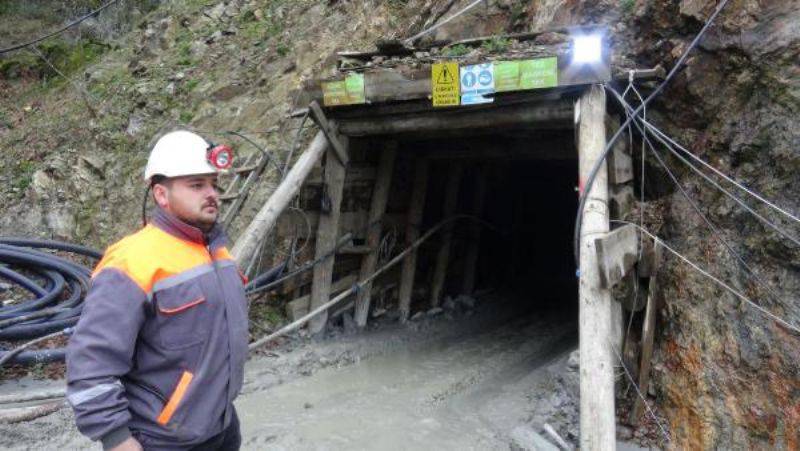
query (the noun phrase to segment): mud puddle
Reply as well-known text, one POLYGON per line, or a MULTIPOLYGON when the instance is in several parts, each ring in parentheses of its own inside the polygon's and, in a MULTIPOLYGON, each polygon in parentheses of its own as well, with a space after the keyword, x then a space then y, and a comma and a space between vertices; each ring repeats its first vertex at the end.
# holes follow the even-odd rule
MULTIPOLYGON (((236 404, 242 423, 243 449, 337 450, 342 449, 509 449, 509 431, 521 424, 550 421, 561 412, 577 409, 562 393, 564 387, 558 381, 570 351, 578 345, 573 316, 553 313, 521 314, 517 305, 499 298, 483 300, 473 309, 456 309, 404 325, 388 322, 361 334, 335 336, 321 342, 295 338, 264 355, 257 355, 247 363, 244 389, 236 404)), ((70 409, 64 409, 54 414, 21 424, 0 424, 0 449, 94 449, 98 447, 77 433, 70 409)), ((7 382, 0 386, 1 392, 14 392, 20 382, 7 382)), ((564 426, 573 421, 572 413, 564 419, 564 426)))
POLYGON ((438 337, 379 355, 343 368, 329 367, 319 371, 310 377, 298 379, 264 390, 254 391, 240 398, 236 405, 242 422, 245 449, 298 449, 321 450, 367 449, 376 450, 419 449, 462 450, 509 449, 511 429, 529 420, 532 405, 531 392, 552 375, 544 370, 546 363, 565 357, 577 344, 577 335, 573 324, 568 321, 554 321, 554 317, 529 315, 510 319, 500 317, 495 321, 466 324, 447 337, 438 337))

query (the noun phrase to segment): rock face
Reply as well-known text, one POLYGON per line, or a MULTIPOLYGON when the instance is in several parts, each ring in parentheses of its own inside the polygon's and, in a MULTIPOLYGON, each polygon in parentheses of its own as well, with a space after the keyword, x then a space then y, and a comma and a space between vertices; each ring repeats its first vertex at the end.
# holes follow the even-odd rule
MULTIPOLYGON (((318 3, 231 0, 202 5, 193 2, 166 2, 145 17, 103 58, 76 75, 99 100, 94 117, 69 84, 32 96, 0 79, 0 144, 8 155, 0 169, 0 233, 56 236, 102 247, 139 224, 141 173, 153 135, 169 128, 188 126, 219 132, 232 129, 263 131, 280 124, 300 80, 331 74, 334 49, 367 49, 379 38, 408 36, 472 3, 466 0, 355 1, 318 3)), ((798 449, 800 445, 800 337, 669 256, 660 272, 663 308, 659 317, 654 368, 655 398, 668 419, 675 449, 798 449)), ((800 210, 800 8, 795 0, 731 0, 678 75, 647 111, 650 120, 697 155, 796 215, 800 210)), ((661 227, 654 230, 672 246, 765 309, 795 324, 800 324, 800 246, 765 225, 670 157, 667 162, 690 196, 721 230, 713 234, 651 156, 646 159, 645 193, 649 210, 658 202, 661 227), (757 283, 715 237, 724 237, 764 283, 757 283)), ((712 0, 541 0, 490 0, 435 32, 430 39, 455 39, 486 34, 549 29, 597 23, 607 25, 615 60, 625 67, 671 67, 716 7, 712 0)), ((747 197, 747 204, 796 239, 800 233, 797 223, 747 197)), ((275 186, 265 182, 242 210, 242 219, 234 225, 234 234, 275 186)), ((294 133, 281 135, 257 134, 257 141, 271 148, 286 149, 294 133)))

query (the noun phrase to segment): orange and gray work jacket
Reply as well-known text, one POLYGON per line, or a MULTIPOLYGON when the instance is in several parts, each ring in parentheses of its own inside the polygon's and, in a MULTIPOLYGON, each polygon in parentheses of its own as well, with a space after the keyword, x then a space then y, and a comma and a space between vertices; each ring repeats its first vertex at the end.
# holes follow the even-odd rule
POLYGON ((226 239, 218 226, 207 234, 156 208, 152 222, 139 231, 110 246, 93 273, 91 286, 80 318, 67 349, 67 398, 74 410, 78 429, 93 440, 101 440, 105 449, 115 446, 129 437, 132 430, 146 449, 184 449, 200 443, 223 431, 229 425, 233 412, 232 402, 241 389, 248 342, 247 303, 239 270, 225 246, 226 239))

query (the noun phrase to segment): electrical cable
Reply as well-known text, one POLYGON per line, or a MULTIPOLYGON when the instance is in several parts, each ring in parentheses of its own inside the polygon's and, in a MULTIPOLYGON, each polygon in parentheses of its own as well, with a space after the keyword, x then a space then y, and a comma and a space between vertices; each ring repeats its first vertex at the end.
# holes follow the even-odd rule
POLYGON ((636 117, 666 86, 681 68, 689 54, 699 42, 729 0, 722 0, 714 12, 677 61, 665 78, 655 89, 633 112, 619 128, 608 141, 604 150, 591 169, 581 194, 577 211, 573 240, 575 261, 577 267, 580 268, 580 237, 582 226, 582 215, 590 192, 594 182, 600 169, 623 130, 632 122, 632 117, 636 117))
POLYGON ((9 351, 0 350, 0 365, 9 362, 28 364, 63 360, 66 351, 62 348, 25 351, 28 347, 52 337, 70 333, 71 329, 78 321, 83 305, 83 299, 89 288, 91 273, 89 268, 53 254, 36 250, 41 249, 58 250, 97 260, 102 256, 101 252, 79 245, 49 240, 42 240, 12 237, 0 237, 0 265, 0 276, 32 293, 33 298, 0 307, 0 340, 32 340, 9 351))
POLYGON ((438 23, 402 41, 407 44, 413 43, 416 40, 426 35, 451 21, 467 12, 485 0, 475 0, 464 8, 438 23))
MULTIPOLYGON (((723 245, 731 256, 735 258, 745 271, 753 280, 757 285, 763 288, 777 301, 779 297, 769 284, 764 281, 746 261, 723 237, 723 233, 718 226, 703 213, 699 206, 689 194, 655 149, 649 139, 643 135, 643 140, 649 147, 658 162, 696 213, 712 231, 712 235, 719 243, 723 245)), ((620 96, 618 92, 609 86, 607 87, 626 110, 630 112, 630 106, 620 96)), ((632 122, 642 133, 643 130, 637 121, 632 122)))
POLYGON ((93 11, 71 22, 59 29, 31 41, 0 49, 0 54, 3 54, 21 49, 36 44, 61 33, 100 13, 101 12, 118 1, 119 0, 111 0, 93 11))
POLYGON ((761 195, 753 191, 707 162, 703 160, 685 148, 652 124, 639 118, 638 120, 641 122, 657 136, 659 136, 684 153, 705 167, 746 193, 780 213, 786 217, 796 222, 800 223, 800 217, 794 214, 772 202, 761 195))
POLYGON ((696 271, 715 282, 718 285, 747 304, 786 328, 800 334, 800 327, 789 322, 765 309, 740 292, 707 271, 701 268, 700 266, 678 252, 657 236, 644 228, 639 227, 638 225, 629 221, 619 220, 611 220, 612 223, 627 224, 632 225, 642 232, 650 237, 658 245, 663 247, 668 251, 682 260, 696 271))
POLYGON ((623 369, 625 374, 634 388, 642 402, 646 408, 648 413, 658 426, 667 443, 671 443, 670 437, 666 430, 650 407, 644 395, 641 391, 638 385, 634 380, 623 360, 621 355, 610 340, 608 342, 623 369))
POLYGON ((494 231, 500 232, 494 225, 476 216, 467 214, 458 214, 453 216, 443 219, 430 228, 421 237, 367 277, 357 282, 351 287, 308 313, 304 316, 265 337, 259 339, 249 345, 251 351, 266 343, 291 332, 300 327, 321 313, 329 309, 348 296, 359 291, 365 286, 392 267, 401 262, 406 255, 418 247, 446 225, 459 220, 468 219, 477 222, 477 223, 494 231))

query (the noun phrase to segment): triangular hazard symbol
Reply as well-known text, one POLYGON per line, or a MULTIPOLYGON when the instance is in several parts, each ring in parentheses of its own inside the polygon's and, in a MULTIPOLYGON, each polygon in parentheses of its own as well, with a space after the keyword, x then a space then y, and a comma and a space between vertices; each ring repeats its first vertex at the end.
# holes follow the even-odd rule
POLYGON ((447 65, 443 65, 441 71, 437 80, 437 84, 453 84, 455 80, 454 80, 453 76, 450 72, 447 65))

